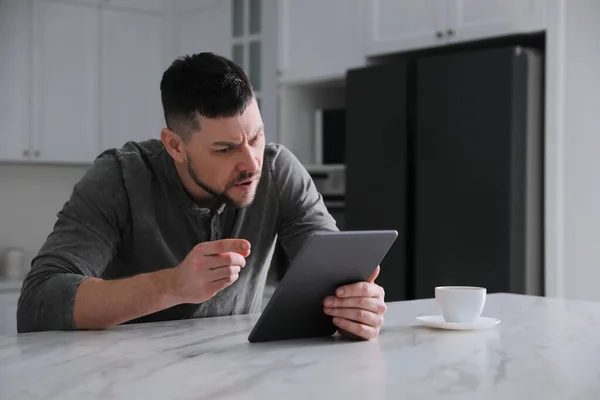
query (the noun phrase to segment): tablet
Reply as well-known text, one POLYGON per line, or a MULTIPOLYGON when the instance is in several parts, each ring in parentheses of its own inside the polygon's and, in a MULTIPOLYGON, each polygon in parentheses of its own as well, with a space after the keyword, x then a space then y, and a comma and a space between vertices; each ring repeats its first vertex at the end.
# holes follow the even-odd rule
POLYGON ((368 280, 381 262, 398 236, 398 232, 394 230, 385 231, 358 231, 320 232, 308 236, 271 298, 248 338, 249 342, 258 342, 328 336, 333 335, 338 328, 332 322, 332 317, 324 314, 323 298, 334 294, 339 286, 368 280))

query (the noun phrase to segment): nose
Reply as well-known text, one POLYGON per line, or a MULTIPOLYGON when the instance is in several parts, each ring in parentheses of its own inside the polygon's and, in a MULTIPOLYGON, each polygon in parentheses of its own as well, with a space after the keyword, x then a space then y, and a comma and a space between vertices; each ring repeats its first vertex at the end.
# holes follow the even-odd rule
POLYGON ((249 146, 244 146, 243 150, 241 154, 242 159, 240 161, 237 166, 238 172, 246 172, 255 173, 259 172, 260 166, 259 160, 256 153, 256 150, 249 146))

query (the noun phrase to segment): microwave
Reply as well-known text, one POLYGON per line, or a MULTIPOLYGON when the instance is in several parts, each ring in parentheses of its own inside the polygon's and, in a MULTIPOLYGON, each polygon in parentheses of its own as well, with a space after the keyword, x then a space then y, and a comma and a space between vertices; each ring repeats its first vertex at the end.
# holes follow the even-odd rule
POLYGON ((315 110, 314 116, 314 164, 318 165, 345 164, 346 112, 344 108, 322 108, 315 110))

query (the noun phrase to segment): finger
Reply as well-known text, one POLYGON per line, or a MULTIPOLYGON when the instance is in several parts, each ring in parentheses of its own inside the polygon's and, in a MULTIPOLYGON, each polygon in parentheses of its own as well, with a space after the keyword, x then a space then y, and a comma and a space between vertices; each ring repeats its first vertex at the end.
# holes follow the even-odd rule
POLYGON ((207 274, 207 278, 208 282, 213 282, 233 276, 239 275, 240 271, 241 271, 241 267, 236 265, 231 265, 210 270, 207 274))
POLYGON ((383 291, 381 287, 373 283, 365 282, 359 282, 353 284, 342 286, 336 290, 336 295, 341 298, 354 297, 382 297, 383 291))
POLYGON ((378 265, 375 270, 371 276, 368 280, 369 283, 373 283, 378 276, 380 272, 380 266, 378 265))
POLYGON ((248 257, 250 255, 251 251, 250 249, 246 249, 248 250, 242 250, 236 252, 244 257, 248 257))
POLYGON ((369 298, 363 297, 339 298, 331 296, 332 297, 327 297, 324 301, 324 306, 328 308, 350 308, 361 309, 372 312, 376 313, 381 314, 385 313, 387 309, 385 302, 381 298, 373 297, 369 298))
POLYGON ((243 268, 246 264, 246 260, 243 256, 238 253, 234 252, 228 252, 224 253, 203 257, 202 261, 202 265, 207 268, 212 269, 233 265, 238 265, 243 268))
POLYGON ((205 286, 207 291, 210 292, 215 293, 229 286, 239 279, 239 275, 235 274, 227 277, 216 280, 213 282, 209 283, 205 286))
POLYGON ((379 314, 373 312, 360 309, 350 308, 325 308, 324 310, 325 314, 335 317, 337 317, 353 321, 357 323, 377 328, 380 327, 383 322, 383 317, 379 314))
POLYGON ((333 318, 333 319, 333 323, 340 328, 359 337, 369 340, 377 336, 380 329, 362 324, 343 318, 337 317, 333 318))
POLYGON ((232 251, 240 253, 243 252, 249 252, 250 248, 250 242, 244 239, 234 238, 230 239, 224 239, 215 241, 205 242, 199 244, 195 247, 201 254, 206 255, 215 255, 232 251))

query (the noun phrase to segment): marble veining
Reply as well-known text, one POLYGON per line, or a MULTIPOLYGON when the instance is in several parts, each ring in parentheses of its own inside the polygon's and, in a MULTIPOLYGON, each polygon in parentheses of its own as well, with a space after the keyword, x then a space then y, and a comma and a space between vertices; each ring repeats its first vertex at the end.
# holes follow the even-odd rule
POLYGON ((366 342, 351 342, 338 337, 254 344, 247 343, 247 337, 259 315, 253 315, 119 326, 105 331, 71 332, 48 332, 18 335, 0 336, 0 399, 287 399, 529 399, 600 399, 600 303, 573 301, 504 294, 489 295, 484 315, 502 319, 502 324, 490 330, 461 332, 429 329, 416 324, 415 317, 437 313, 433 299, 390 303, 379 338, 366 342))

